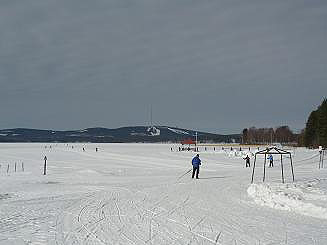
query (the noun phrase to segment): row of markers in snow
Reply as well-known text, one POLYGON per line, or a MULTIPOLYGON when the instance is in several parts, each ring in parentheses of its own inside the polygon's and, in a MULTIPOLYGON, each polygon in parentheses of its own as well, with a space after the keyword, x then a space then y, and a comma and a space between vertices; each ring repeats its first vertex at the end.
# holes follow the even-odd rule
MULTIPOLYGON (((71 146, 68 144, 66 144, 66 148, 69 148, 74 149, 74 145, 71 145, 71 146)), ((45 145, 44 148, 47 149, 47 148, 51 150, 52 149, 52 145, 49 146, 45 145)), ((85 152, 86 151, 86 147, 84 147, 86 146, 82 147, 83 152, 85 152)), ((97 147, 95 147, 95 152, 98 152, 99 150, 99 148, 97 147)), ((54 145, 57 146, 57 145, 58 144, 54 145)))
POLYGON ((6 172, 7 174, 11 172, 24 172, 25 170, 24 162, 20 162, 22 163, 20 164, 16 162, 13 164, 0 164, 0 172, 6 172))
MULTIPOLYGON (((14 164, 0 164, 0 173, 7 173, 7 174, 15 172, 24 172, 25 170, 24 162, 19 163, 15 162, 14 164)), ((43 175, 46 175, 47 165, 47 158, 45 155, 44 160, 43 175)), ((52 149, 52 148, 51 144, 50 146, 45 146, 46 150, 47 148, 52 149)), ((98 152, 99 148, 97 147, 96 146, 95 151, 98 152)), ((82 150, 85 151, 85 149, 83 146, 82 150)), ((74 149, 74 146, 71 146, 72 149, 74 149)), ((68 148, 68 143, 67 146, 68 148)))
MULTIPOLYGON (((170 149, 172 152, 175 151, 195 151, 195 149, 198 153, 201 149, 201 151, 210 151, 210 149, 214 151, 219 150, 218 148, 214 147, 201 147, 203 148, 195 147, 197 148, 193 147, 182 146, 182 147, 175 148, 171 147, 170 149)), ((226 151, 230 149, 230 151, 242 151, 247 148, 237 147, 221 147, 222 152, 223 151, 226 151)), ((251 149, 249 146, 248 150, 251 151, 251 149)), ((260 149, 258 146, 257 150, 259 151, 260 149)))

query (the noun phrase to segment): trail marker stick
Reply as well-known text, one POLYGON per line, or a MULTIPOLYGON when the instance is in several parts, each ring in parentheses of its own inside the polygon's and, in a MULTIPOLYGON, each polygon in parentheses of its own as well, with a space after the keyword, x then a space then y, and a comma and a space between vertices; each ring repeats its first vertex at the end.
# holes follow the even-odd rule
POLYGON ((265 178, 266 172, 265 174, 266 168, 265 170, 266 166, 266 153, 264 156, 265 158, 264 163, 263 176, 263 182, 265 182, 265 178))
POLYGON ((281 160, 280 158, 281 164, 281 169, 282 179, 282 183, 285 183, 284 178, 284 174, 283 167, 282 154, 281 156, 281 160))
POLYGON ((44 171, 43 175, 46 175, 47 159, 46 155, 44 158, 44 171))

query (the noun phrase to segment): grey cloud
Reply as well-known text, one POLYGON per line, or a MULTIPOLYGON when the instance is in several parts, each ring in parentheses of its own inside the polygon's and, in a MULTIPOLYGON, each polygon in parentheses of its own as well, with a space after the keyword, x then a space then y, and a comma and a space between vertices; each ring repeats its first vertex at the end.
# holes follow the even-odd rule
POLYGON ((327 51, 325 47, 327 40, 326 24, 327 16, 327 1, 288 1, 282 0, 270 1, 254 0, 250 1, 210 0, 199 1, 187 0, 172 1, 148 0, 131 1, 123 0, 56 0, 33 0, 27 1, 13 0, 0 2, 0 28, 2 35, 0 42, 0 114, 5 115, 0 122, 0 128, 23 127, 65 129, 95 126, 117 127, 123 125, 145 124, 149 104, 153 104, 156 123, 185 127, 210 129, 219 132, 238 132, 242 127, 287 124, 295 128, 302 127, 309 111, 319 104, 327 90, 327 51))

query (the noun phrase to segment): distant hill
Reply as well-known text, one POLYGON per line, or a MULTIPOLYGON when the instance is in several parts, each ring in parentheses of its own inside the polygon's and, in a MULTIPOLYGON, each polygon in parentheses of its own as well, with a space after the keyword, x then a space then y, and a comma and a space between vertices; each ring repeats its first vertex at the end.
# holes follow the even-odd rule
MULTIPOLYGON (((21 128, 0 130, 0 142, 86 142, 113 143, 136 142, 178 142, 184 139, 193 138, 194 140, 196 131, 166 126, 154 126, 150 127, 144 126, 135 126, 133 127, 123 127, 114 129, 102 128, 89 128, 81 130, 63 131, 29 129, 21 128)), ((229 135, 224 135, 201 132, 197 132, 199 141, 214 142, 230 142, 234 141, 239 142, 241 137, 239 134, 229 135)))

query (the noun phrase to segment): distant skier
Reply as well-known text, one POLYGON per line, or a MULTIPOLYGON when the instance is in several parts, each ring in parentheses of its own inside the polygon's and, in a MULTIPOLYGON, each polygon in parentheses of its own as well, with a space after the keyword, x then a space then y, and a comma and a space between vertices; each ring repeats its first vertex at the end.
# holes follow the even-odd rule
POLYGON ((250 167, 250 159, 248 155, 247 155, 244 159, 246 163, 246 168, 249 167, 250 167))
POLYGON ((273 167, 273 156, 270 154, 267 159, 270 161, 269 166, 269 167, 273 167))
POLYGON ((196 172, 196 179, 199 179, 199 171, 201 163, 201 161, 199 157, 199 154, 195 154, 197 155, 192 159, 193 170, 192 175, 192 177, 193 179, 196 172))
POLYGON ((98 152, 98 148, 96 146, 95 151, 98 152))

